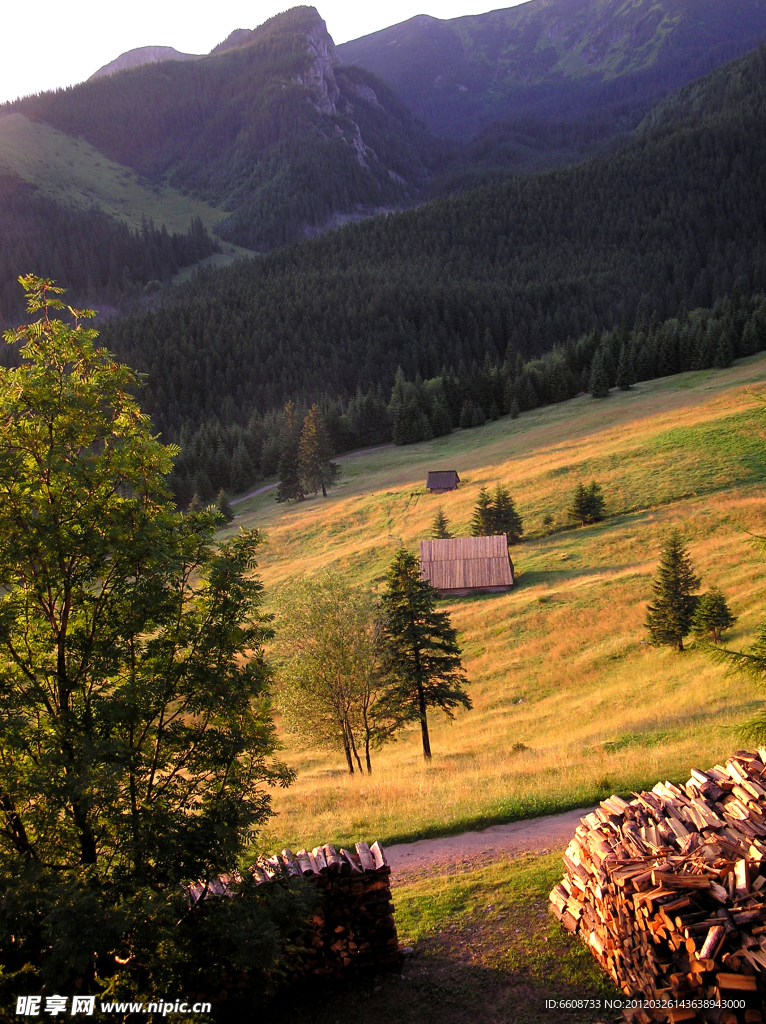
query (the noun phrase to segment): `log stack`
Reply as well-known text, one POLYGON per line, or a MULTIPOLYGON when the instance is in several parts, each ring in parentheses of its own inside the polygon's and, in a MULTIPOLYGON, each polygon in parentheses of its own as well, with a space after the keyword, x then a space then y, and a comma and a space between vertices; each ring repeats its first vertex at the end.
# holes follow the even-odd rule
POLYGON ((711 1021, 720 1024, 749 1024, 766 1019, 766 747, 754 753, 739 751, 724 764, 705 771, 694 769, 685 785, 661 783, 627 801, 613 795, 582 819, 564 855, 565 875, 550 893, 551 911, 569 931, 579 936, 626 996, 658 1004, 637 1009, 631 1019, 644 1024, 654 1021, 711 1021))
POLYGON ((340 975, 353 968, 376 967, 400 962, 400 953, 390 887, 390 870, 382 846, 377 841, 371 845, 357 842, 354 851, 338 850, 330 844, 292 853, 288 848, 277 856, 260 859, 251 869, 256 879, 262 883, 284 873, 292 877, 301 876, 321 893, 322 900, 313 917, 309 931, 298 942, 294 975, 340 975))

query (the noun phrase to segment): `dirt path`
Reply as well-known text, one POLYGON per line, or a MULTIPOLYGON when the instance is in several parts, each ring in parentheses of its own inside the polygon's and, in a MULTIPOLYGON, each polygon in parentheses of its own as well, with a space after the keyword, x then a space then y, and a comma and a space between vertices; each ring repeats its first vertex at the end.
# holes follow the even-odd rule
POLYGON ((443 870, 464 870, 504 856, 533 852, 545 852, 566 846, 582 816, 590 812, 591 808, 582 808, 573 811, 491 827, 481 831, 464 833, 456 836, 421 840, 386 847, 386 856, 391 866, 394 878, 399 879, 404 875, 410 877, 429 873, 437 868, 443 870))
MULTIPOLYGON (((360 450, 340 455, 333 460, 336 462, 342 462, 357 456, 393 447, 393 443, 360 450)), ((230 502, 231 506, 239 504, 249 499, 272 490, 280 484, 275 482, 256 489, 230 502)))

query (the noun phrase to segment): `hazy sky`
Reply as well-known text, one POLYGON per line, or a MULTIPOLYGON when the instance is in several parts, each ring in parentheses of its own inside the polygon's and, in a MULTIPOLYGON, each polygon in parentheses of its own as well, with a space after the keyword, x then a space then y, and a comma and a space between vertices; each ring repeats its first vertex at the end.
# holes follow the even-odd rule
MULTIPOLYGON (((123 4, 108 0, 40 0, 32 5, 0 0, 0 101, 80 82, 124 51, 144 45, 166 45, 190 53, 205 53, 236 28, 254 28, 272 15, 297 4, 278 0, 132 0, 123 4)), ((320 0, 316 5, 337 44, 424 13, 443 19, 515 5, 519 0, 389 0, 381 4, 363 0, 320 0)))

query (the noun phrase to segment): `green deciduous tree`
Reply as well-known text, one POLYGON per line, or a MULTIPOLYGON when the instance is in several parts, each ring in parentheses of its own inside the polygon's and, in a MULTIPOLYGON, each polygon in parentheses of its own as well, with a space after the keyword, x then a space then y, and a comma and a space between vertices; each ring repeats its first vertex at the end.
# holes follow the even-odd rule
POLYGON ((653 583, 654 601, 648 606, 646 622, 653 644, 675 646, 679 651, 683 651, 683 639, 690 632, 698 598, 695 593, 699 589, 700 582, 694 571, 688 551, 678 530, 673 530, 663 548, 657 575, 653 583))
POLYGON ((327 496, 327 487, 332 486, 339 472, 339 467, 331 461, 332 449, 325 423, 318 406, 314 404, 305 417, 298 447, 298 466, 301 483, 307 493, 315 493, 321 489, 323 496, 327 496))
POLYGON ((431 528, 431 537, 435 539, 448 539, 452 537, 449 527, 449 522, 441 506, 440 505, 433 520, 431 528))
POLYGON ((431 751, 427 717, 428 708, 439 708, 451 719, 457 707, 471 709, 471 701, 464 688, 467 682, 461 659, 461 652, 456 633, 446 612, 436 610, 437 592, 428 582, 421 580, 418 559, 402 548, 396 555, 389 569, 383 598, 384 622, 385 665, 388 683, 384 701, 392 718, 403 722, 416 722, 420 724, 424 759, 431 760, 431 751))
POLYGON ((602 521, 605 513, 605 503, 601 487, 593 480, 589 485, 578 484, 573 495, 572 503, 567 512, 569 519, 581 525, 587 525, 602 521))
POLYGON ((382 690, 381 658, 382 652, 380 615, 372 596, 360 588, 353 586, 337 572, 325 571, 315 577, 303 577, 284 589, 279 598, 280 647, 282 660, 279 676, 279 706, 288 728, 313 742, 344 752, 349 773, 362 770, 360 751, 364 754, 367 771, 371 773, 371 747, 383 741, 390 733, 391 723, 379 700, 382 690))
POLYGON ((696 636, 709 638, 714 643, 719 643, 722 634, 731 628, 736 622, 736 617, 732 615, 725 597, 720 588, 714 587, 698 598, 691 626, 693 632, 696 636))
POLYGON ((294 917, 287 888, 273 917, 267 895, 242 882, 236 908, 211 897, 205 882, 235 870, 258 829, 271 814, 267 787, 288 785, 293 774, 274 758, 276 739, 270 713, 264 643, 272 631, 261 609, 262 587, 254 573, 259 534, 247 531, 219 549, 211 544, 220 517, 213 511, 177 513, 164 481, 174 453, 156 440, 134 397, 138 376, 95 345, 96 334, 81 323, 90 313, 71 310, 73 326, 50 315, 64 307, 50 281, 22 278, 36 322, 5 336, 20 347, 21 365, 0 371, 0 897, 0 985, 62 991, 79 979, 85 991, 139 992, 161 983, 201 989, 250 958, 251 973, 262 980, 277 971, 283 924, 294 917), (192 907, 183 886, 202 880, 201 902, 192 907), (234 946, 219 935, 225 917, 229 935, 251 936, 234 946))

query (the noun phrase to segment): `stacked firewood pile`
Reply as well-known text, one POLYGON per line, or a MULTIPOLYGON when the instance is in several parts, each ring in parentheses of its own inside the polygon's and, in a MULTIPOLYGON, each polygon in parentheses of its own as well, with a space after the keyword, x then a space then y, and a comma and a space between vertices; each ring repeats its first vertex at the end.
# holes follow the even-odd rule
POLYGON ((299 942, 294 974, 337 975, 353 967, 367 967, 398 963, 400 954, 390 889, 390 869, 381 845, 376 841, 371 847, 364 843, 357 843, 353 852, 343 849, 337 852, 331 844, 293 853, 287 848, 278 856, 260 859, 251 869, 256 879, 263 882, 285 872, 290 876, 301 875, 318 889, 323 898, 313 917, 310 931, 299 942))
POLYGON ((762 1021, 766 1004, 766 747, 756 753, 738 752, 723 765, 706 771, 692 770, 690 779, 682 786, 659 782, 651 792, 636 793, 630 803, 613 795, 582 820, 564 856, 566 873, 550 894, 552 912, 570 932, 577 934, 626 995, 656 1004, 637 1009, 632 1018, 638 1022, 703 1020, 726 1024, 762 1021))

